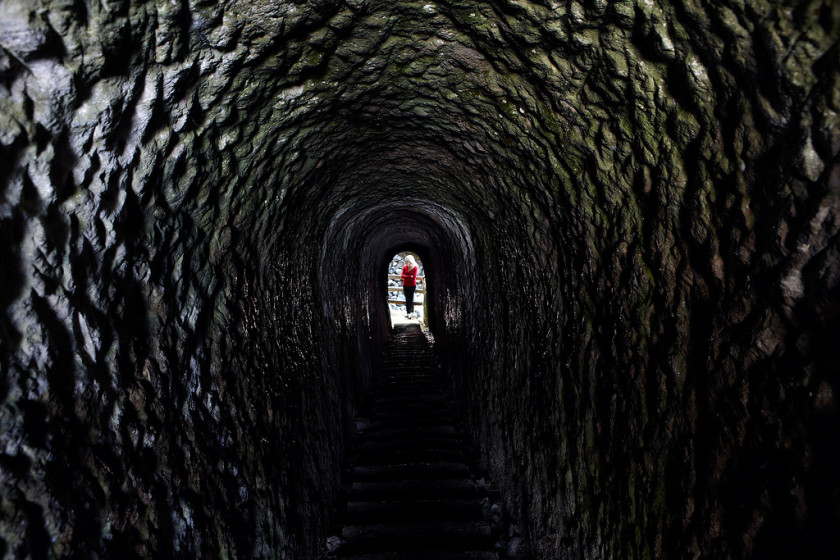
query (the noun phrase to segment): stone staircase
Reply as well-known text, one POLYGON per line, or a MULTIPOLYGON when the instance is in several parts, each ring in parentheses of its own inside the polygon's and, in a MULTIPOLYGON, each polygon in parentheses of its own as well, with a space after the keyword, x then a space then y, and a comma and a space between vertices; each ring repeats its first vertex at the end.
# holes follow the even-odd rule
POLYGON ((329 540, 330 558, 345 560, 499 560, 507 549, 499 506, 492 503, 493 494, 484 481, 477 478, 469 466, 462 435, 456 428, 432 346, 417 325, 408 325, 394 334, 370 389, 367 414, 358 420, 359 430, 355 451, 346 479, 346 506, 339 516, 340 533, 329 540))

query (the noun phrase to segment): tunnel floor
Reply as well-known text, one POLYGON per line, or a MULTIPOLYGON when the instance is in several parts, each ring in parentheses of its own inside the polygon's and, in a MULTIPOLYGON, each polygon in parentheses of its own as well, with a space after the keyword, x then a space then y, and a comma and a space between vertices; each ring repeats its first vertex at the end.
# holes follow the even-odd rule
POLYGON ((329 541, 333 550, 329 558, 348 560, 406 560, 437 559, 495 560, 518 557, 519 542, 495 501, 496 494, 471 463, 464 434, 457 426, 457 421, 441 375, 441 368, 432 343, 416 324, 396 326, 369 392, 366 409, 357 421, 359 432, 349 461, 344 493, 346 500, 339 514, 339 527, 329 541))

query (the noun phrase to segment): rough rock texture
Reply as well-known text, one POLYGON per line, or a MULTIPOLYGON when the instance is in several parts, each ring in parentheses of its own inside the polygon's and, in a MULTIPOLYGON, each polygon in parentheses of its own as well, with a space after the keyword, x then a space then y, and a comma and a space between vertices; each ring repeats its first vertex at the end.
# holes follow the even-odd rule
POLYGON ((342 453, 356 405, 388 330, 384 287, 387 259, 400 249, 417 251, 427 266, 430 324, 445 353, 467 424, 510 511, 521 521, 535 558, 833 558, 839 548, 838 374, 840 329, 840 8, 834 0, 606 1, 177 1, 4 0, 0 5, 0 433, 0 556, 317 558, 336 495, 342 453))

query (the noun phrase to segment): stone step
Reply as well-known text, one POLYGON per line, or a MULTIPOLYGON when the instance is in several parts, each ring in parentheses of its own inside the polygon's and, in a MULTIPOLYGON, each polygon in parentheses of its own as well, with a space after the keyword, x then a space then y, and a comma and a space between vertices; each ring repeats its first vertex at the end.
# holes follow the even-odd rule
POLYGON ((426 405, 417 403, 413 405, 393 406, 395 405, 383 406, 372 406, 370 409, 370 414, 372 418, 381 417, 385 417, 392 415, 397 418, 404 418, 409 415, 430 417, 445 416, 449 416, 449 407, 438 404, 430 404, 426 405))
POLYGON ((370 454, 376 455, 391 452, 396 452, 416 450, 457 450, 463 447, 462 442, 453 435, 448 436, 421 438, 390 438, 368 441, 358 446, 357 453, 360 456, 370 454))
POLYGON ((378 441, 399 439, 420 438, 434 439, 457 438, 458 436, 457 432, 451 425, 445 424, 440 424, 432 426, 413 426, 401 428, 383 428, 376 430, 364 429, 361 433, 364 438, 368 441, 378 441))
POLYGON ((391 451, 373 454, 374 453, 367 453, 362 456, 356 456, 355 465, 399 465, 413 463, 463 462, 465 458, 462 450, 451 450, 430 449, 426 450, 417 450, 391 451))
POLYGON ((436 500, 431 499, 391 501, 386 502, 378 501, 352 501, 348 503, 344 515, 344 522, 350 525, 371 524, 386 524, 425 521, 481 521, 483 514, 483 505, 481 501, 476 499, 455 499, 443 498, 436 500))
POLYGON ((392 500, 397 501, 431 499, 476 499, 486 496, 488 492, 486 485, 481 482, 468 479, 449 479, 427 480, 363 481, 352 483, 348 491, 348 498, 352 501, 379 501, 392 500))
POLYGON ((404 375, 420 373, 427 374, 436 374, 439 370, 433 356, 426 355, 414 357, 410 354, 405 357, 398 358, 392 357, 381 363, 376 371, 377 375, 385 375, 389 374, 400 375, 404 375))
POLYGON ((396 401, 410 401, 415 400, 421 396, 426 398, 435 397, 443 398, 443 390, 438 382, 433 382, 419 384, 410 384, 378 385, 369 389, 369 395, 374 398, 379 400, 392 399, 396 401))
POLYGON ((406 464, 383 466, 357 466, 351 470, 350 476, 355 481, 397 480, 446 479, 465 478, 470 476, 470 471, 464 463, 415 463, 413 464, 406 464))
POLYGON ((380 378, 391 376, 397 377, 416 376, 437 376, 441 370, 438 367, 434 358, 430 356, 423 356, 415 359, 411 358, 405 359, 403 358, 396 360, 392 358, 381 363, 375 371, 375 377, 380 378))
POLYGON ((449 407, 448 403, 441 398, 437 399, 426 397, 418 397, 413 399, 395 400, 377 399, 372 402, 370 408, 371 412, 384 411, 413 411, 417 412, 428 411, 439 411, 448 412, 449 407))
POLYGON ((489 522, 455 522, 433 521, 431 522, 411 522, 382 525, 347 525, 342 530, 341 537, 345 542, 341 549, 343 554, 367 552, 416 552, 437 549, 454 552, 480 549, 493 550, 493 539, 489 522))
POLYGON ((397 410, 389 413, 378 413, 371 416, 371 424, 378 427, 387 425, 388 427, 396 429, 407 428, 415 426, 424 426, 444 424, 453 425, 454 421, 451 415, 447 413, 440 413, 436 415, 417 414, 412 412, 399 413, 397 410))
POLYGON ((437 395, 441 395, 444 390, 439 382, 435 380, 419 380, 414 382, 396 381, 394 382, 380 381, 371 386, 368 393, 369 397, 376 398, 390 396, 408 396, 412 397, 420 394, 437 395))
POLYGON ((434 418, 421 417, 383 418, 374 420, 372 419, 364 426, 363 430, 360 434, 360 439, 367 437, 365 434, 370 434, 385 430, 404 430, 419 429, 443 426, 452 426, 453 424, 451 416, 447 415, 442 417, 434 418))
POLYGON ((414 386, 422 388, 441 389, 441 382, 435 374, 428 373, 411 375, 403 373, 395 373, 392 375, 380 375, 373 381, 371 387, 374 391, 378 389, 397 389, 402 390, 408 387, 414 386))
POLYGON ((370 394, 372 398, 385 404, 392 400, 397 404, 408 402, 432 401, 447 404, 447 402, 443 395, 443 390, 438 383, 433 384, 429 383, 422 386, 403 385, 402 387, 384 387, 380 386, 378 390, 371 390, 370 394))
POLYGON ((499 560, 499 556, 495 552, 485 551, 465 551, 455 552, 440 550, 431 550, 422 552, 396 552, 361 554, 354 554, 345 556, 341 556, 342 560, 499 560))
POLYGON ((415 380, 438 380, 440 371, 432 361, 421 361, 410 364, 392 364, 380 366, 375 373, 374 379, 378 382, 385 380, 404 380, 408 382, 415 380))
POLYGON ((371 417, 369 427, 373 427, 377 430, 386 429, 407 429, 420 428, 443 425, 454 425, 452 417, 448 414, 441 414, 434 416, 411 414, 402 415, 398 414, 388 415, 387 414, 376 415, 371 417))
POLYGON ((352 465, 346 474, 345 494, 348 499, 342 513, 342 544, 334 557, 343 560, 500 560, 494 549, 496 538, 485 516, 490 504, 491 492, 483 480, 477 480, 467 465, 462 434, 456 429, 449 399, 434 355, 422 332, 413 330, 394 336, 381 362, 366 399, 365 415, 357 420, 358 431, 352 465))
POLYGON ((377 417, 385 418, 389 417, 400 418, 408 418, 415 417, 432 419, 437 417, 446 418, 446 420, 441 420, 442 423, 452 423, 452 418, 449 407, 444 405, 410 406, 390 406, 384 407, 373 404, 369 410, 369 416, 373 419, 377 417))

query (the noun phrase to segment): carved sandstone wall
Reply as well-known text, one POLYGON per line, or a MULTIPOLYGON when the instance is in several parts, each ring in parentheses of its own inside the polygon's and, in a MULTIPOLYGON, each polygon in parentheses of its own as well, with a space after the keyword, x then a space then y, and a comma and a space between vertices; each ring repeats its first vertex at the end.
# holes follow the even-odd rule
POLYGON ((9 557, 227 557, 318 558, 338 488, 343 451, 354 409, 388 325, 381 280, 386 258, 405 247, 418 252, 429 269, 431 325, 445 352, 460 405, 485 465, 531 540, 534 558, 830 558, 838 544, 838 286, 840 282, 840 59, 840 9, 834 1, 591 1, 151 1, 7 0, 0 3, 0 424, 0 554, 9 557))

